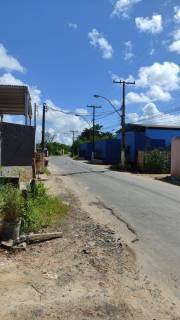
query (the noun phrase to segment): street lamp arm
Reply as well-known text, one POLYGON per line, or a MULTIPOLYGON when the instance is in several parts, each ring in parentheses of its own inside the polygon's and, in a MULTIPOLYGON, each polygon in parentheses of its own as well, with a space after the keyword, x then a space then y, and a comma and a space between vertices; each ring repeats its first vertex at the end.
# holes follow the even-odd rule
POLYGON ((111 100, 103 96, 95 94, 94 97, 97 98, 101 98, 107 101, 113 108, 118 115, 121 116, 120 112, 116 109, 115 105, 111 102, 111 100))
POLYGON ((81 115, 76 113, 75 116, 80 117, 88 124, 91 129, 92 125, 87 119, 86 119, 84 115, 81 115))

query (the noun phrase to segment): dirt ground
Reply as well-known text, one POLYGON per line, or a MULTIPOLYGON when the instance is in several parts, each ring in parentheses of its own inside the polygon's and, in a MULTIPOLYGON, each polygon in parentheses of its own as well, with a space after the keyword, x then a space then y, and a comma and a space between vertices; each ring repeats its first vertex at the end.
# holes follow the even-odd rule
POLYGON ((116 320, 120 319, 125 320, 137 319, 148 320, 180 320, 178 309, 178 302, 164 296, 158 286, 151 283, 147 277, 139 270, 136 260, 136 256, 129 243, 124 241, 120 234, 124 227, 117 224, 114 217, 103 219, 103 225, 100 221, 104 210, 100 205, 94 206, 92 202, 88 209, 72 191, 67 183, 53 171, 47 184, 51 192, 62 197, 71 207, 69 216, 54 229, 63 231, 63 238, 29 246, 25 252, 11 253, 0 250, 0 320, 32 320, 37 319, 86 320, 116 320), (89 209, 93 214, 89 214, 89 209))

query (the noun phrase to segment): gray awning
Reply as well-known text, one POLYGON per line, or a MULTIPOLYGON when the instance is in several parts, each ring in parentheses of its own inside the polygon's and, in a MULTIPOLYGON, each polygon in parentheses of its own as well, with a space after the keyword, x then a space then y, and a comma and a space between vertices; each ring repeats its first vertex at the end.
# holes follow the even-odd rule
POLYGON ((27 86, 23 86, 5 85, 0 85, 0 115, 21 115, 32 117, 32 111, 31 100, 28 88, 27 86))

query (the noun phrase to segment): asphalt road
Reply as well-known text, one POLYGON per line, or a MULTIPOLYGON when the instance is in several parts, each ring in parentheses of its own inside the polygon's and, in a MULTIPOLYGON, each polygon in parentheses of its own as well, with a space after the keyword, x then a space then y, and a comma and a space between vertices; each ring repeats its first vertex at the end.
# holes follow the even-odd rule
POLYGON ((73 160, 67 157, 52 157, 51 162, 59 168, 61 174, 69 176, 76 182, 80 183, 81 185, 94 195, 99 197, 106 206, 112 208, 116 214, 122 218, 136 230, 139 240, 136 244, 144 253, 144 257, 148 262, 150 266, 164 282, 172 287, 180 297, 180 204, 180 187, 151 179, 126 173, 117 172, 113 172, 100 166, 96 166, 73 160))

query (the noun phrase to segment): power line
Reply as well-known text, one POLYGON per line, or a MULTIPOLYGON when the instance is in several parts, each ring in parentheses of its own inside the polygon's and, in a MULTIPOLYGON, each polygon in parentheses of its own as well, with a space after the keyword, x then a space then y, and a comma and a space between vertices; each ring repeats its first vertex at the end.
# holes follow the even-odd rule
POLYGON ((97 117, 95 118, 98 120, 100 120, 110 116, 116 113, 115 111, 112 111, 107 114, 103 116, 97 117))
POLYGON ((175 109, 166 110, 165 112, 170 113, 168 114, 161 114, 163 113, 159 114, 149 117, 145 117, 133 122, 133 124, 139 123, 140 122, 149 120, 154 119, 162 119, 160 118, 164 119, 162 118, 166 117, 164 118, 169 117, 169 114, 178 112, 180 109, 180 107, 178 107, 175 109))

